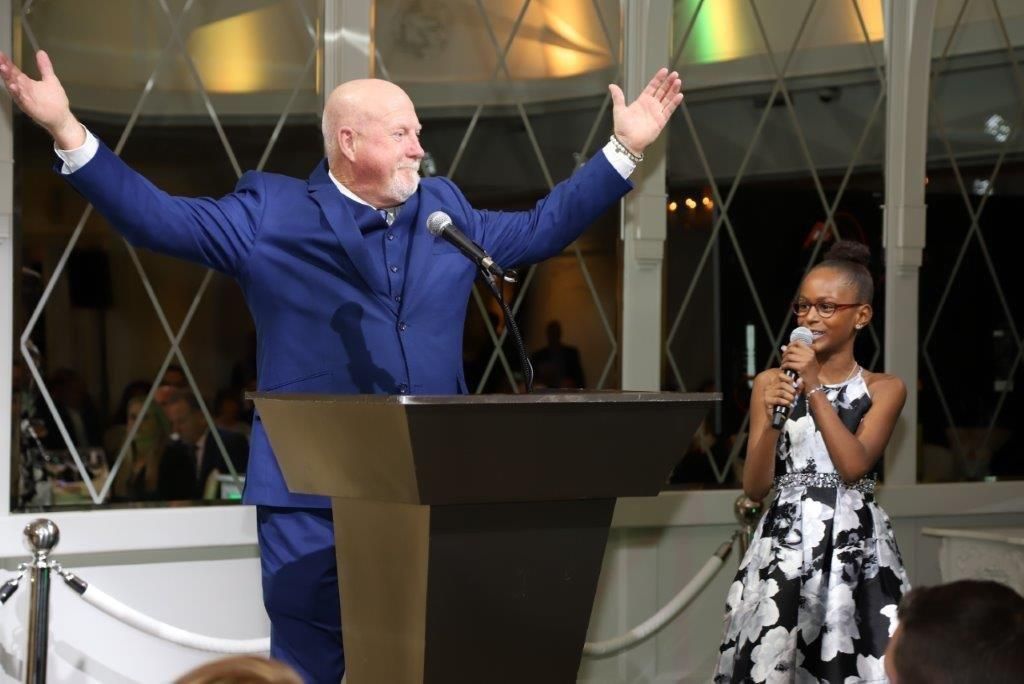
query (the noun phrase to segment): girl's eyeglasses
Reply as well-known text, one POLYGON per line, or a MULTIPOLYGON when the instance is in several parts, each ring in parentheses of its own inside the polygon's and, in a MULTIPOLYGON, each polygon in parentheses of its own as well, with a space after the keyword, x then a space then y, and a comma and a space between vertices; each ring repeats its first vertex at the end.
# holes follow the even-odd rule
POLYGON ((837 310, 853 307, 860 306, 862 303, 855 303, 841 304, 825 301, 811 302, 803 300, 796 300, 792 305, 792 310, 796 315, 801 316, 806 315, 813 305, 821 318, 828 318, 835 314, 837 310))

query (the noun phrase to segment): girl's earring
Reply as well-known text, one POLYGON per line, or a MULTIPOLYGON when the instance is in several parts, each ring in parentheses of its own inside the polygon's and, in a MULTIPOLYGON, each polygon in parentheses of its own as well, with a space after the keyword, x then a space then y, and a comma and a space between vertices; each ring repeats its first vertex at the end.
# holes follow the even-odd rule
POLYGON ((855 328, 858 329, 858 330, 863 328, 863 325, 861 324, 857 324, 856 323, 855 328))

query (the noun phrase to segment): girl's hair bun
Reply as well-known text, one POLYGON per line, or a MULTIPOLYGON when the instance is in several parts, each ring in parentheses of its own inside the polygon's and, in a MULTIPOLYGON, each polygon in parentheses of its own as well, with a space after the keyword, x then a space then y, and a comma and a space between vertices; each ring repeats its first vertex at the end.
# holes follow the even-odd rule
POLYGON ((869 248, 865 244, 851 240, 839 240, 826 252, 824 259, 826 261, 846 261, 861 265, 867 268, 870 263, 871 256, 869 248))

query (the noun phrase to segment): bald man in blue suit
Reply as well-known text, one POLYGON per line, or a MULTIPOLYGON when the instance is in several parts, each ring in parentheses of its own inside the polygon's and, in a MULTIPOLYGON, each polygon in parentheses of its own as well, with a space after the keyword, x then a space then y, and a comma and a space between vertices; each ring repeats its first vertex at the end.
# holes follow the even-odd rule
MULTIPOLYGON (((54 137, 59 170, 131 244, 201 264, 233 277, 240 284, 254 318, 258 339, 258 387, 262 391, 362 394, 446 394, 467 392, 462 368, 461 335, 476 268, 448 243, 427 233, 426 218, 441 209, 501 265, 528 265, 558 253, 632 187, 627 178, 683 98, 678 74, 662 68, 634 102, 626 105, 621 89, 611 84, 614 132, 605 148, 528 212, 499 212, 475 210, 450 179, 419 177, 421 127, 411 100, 401 88, 376 78, 352 81, 335 88, 324 105, 323 130, 326 155, 306 180, 259 172, 244 173, 233 192, 219 199, 171 197, 128 167, 76 120, 46 53, 36 54, 41 80, 32 80, 0 53, 0 74, 14 102, 54 137)), ((253 427, 244 502, 256 505, 265 603, 271 622, 271 655, 293 666, 309 682, 338 682, 344 669, 332 522, 327 498, 289 492, 258 416, 253 427)))

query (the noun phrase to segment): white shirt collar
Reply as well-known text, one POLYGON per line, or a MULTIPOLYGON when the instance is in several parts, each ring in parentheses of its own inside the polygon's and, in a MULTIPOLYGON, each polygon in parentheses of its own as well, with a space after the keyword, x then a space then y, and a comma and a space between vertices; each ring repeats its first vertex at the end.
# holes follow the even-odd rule
POLYGON ((376 210, 377 208, 356 195, 336 178, 329 169, 329 176, 331 180, 337 188, 343 195, 356 202, 372 208, 376 210))

